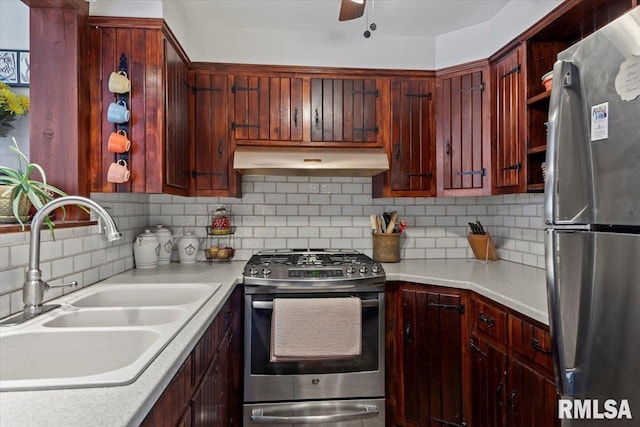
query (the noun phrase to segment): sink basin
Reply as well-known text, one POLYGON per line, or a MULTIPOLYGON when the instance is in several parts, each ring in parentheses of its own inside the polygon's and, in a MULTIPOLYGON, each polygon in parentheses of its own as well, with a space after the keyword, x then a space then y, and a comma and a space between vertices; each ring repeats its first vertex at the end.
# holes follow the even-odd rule
POLYGON ((126 286, 116 285, 111 287, 97 290, 69 303, 76 307, 134 307, 167 306, 190 304, 198 300, 211 291, 210 287, 205 285, 196 286, 188 285, 152 285, 126 286))
POLYGON ((145 326, 160 325, 177 321, 185 317, 187 314, 186 310, 182 308, 166 307, 145 307, 141 308, 116 308, 85 310, 77 310, 64 313, 43 324, 46 327, 112 327, 145 326))
POLYGON ((135 381, 195 314, 219 289, 221 285, 199 284, 155 284, 99 284, 83 289, 65 297, 60 302, 62 307, 48 312, 19 325, 0 328, 0 390, 24 390, 70 388, 124 385, 135 381))
POLYGON ((126 367, 134 362, 158 340, 160 333, 152 330, 129 330, 125 331, 62 331, 53 333, 41 332, 25 332, 3 337, 0 349, 0 381, 25 381, 24 385, 28 385, 29 380, 36 380, 56 378, 61 380, 77 377, 94 376, 126 367))

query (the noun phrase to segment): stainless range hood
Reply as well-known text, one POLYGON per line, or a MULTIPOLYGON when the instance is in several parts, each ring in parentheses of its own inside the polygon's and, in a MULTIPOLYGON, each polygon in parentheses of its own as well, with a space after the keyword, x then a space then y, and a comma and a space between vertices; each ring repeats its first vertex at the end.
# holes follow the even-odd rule
POLYGON ((373 176, 389 170, 388 156, 383 148, 329 148, 271 147, 237 146, 235 150, 233 166, 237 172, 247 175, 284 175, 307 176, 373 176))

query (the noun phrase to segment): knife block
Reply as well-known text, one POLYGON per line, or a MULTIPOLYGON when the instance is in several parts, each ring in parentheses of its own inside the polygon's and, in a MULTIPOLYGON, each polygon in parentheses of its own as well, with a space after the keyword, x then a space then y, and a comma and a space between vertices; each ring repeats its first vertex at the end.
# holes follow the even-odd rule
POLYGON ((476 259, 484 261, 488 261, 489 260, 494 261, 498 259, 494 243, 493 242, 489 233, 487 231, 484 235, 480 234, 476 234, 468 233, 467 238, 476 259))

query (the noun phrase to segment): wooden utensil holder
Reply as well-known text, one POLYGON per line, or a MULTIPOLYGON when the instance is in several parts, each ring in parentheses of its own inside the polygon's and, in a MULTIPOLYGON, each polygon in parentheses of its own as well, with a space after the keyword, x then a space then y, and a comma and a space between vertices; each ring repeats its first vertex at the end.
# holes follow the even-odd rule
POLYGON ((476 234, 468 233, 467 238, 476 259, 484 261, 488 261, 489 260, 494 261, 498 259, 494 243, 493 242, 489 233, 487 232, 484 234, 476 234))
POLYGON ((377 262, 400 262, 400 233, 373 233, 373 260, 377 262))

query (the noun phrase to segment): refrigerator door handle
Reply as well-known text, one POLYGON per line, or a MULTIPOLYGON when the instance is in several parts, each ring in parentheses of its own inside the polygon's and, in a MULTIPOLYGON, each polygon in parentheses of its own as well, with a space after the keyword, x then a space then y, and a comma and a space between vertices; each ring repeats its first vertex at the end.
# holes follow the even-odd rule
POLYGON ((549 317, 549 324, 551 335, 551 344, 557 388, 559 393, 563 396, 567 395, 571 395, 572 391, 564 359, 564 351, 561 318, 560 298, 558 286, 558 275, 556 251, 557 245, 557 234, 556 230, 548 229, 545 232, 546 274, 549 317))
POLYGON ((559 131, 558 127, 561 115, 561 109, 564 104, 563 99, 566 95, 566 88, 571 88, 573 84, 572 73, 577 72, 571 62, 565 61, 558 61, 554 64, 553 73, 553 80, 549 106, 547 129, 547 148, 544 211, 544 222, 547 224, 553 224, 557 216, 556 195, 558 190, 557 173, 557 157, 558 153, 557 149, 559 137, 559 131))

